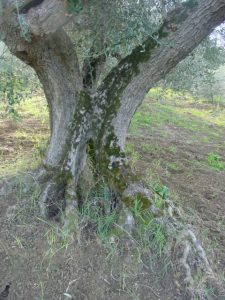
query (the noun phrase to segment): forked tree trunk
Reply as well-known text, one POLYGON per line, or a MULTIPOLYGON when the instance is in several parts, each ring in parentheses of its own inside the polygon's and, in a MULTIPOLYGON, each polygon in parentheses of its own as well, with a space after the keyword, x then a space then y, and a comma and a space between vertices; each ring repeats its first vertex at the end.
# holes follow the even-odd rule
POLYGON ((58 29, 70 18, 66 11, 66 1, 53 0, 49 1, 34 1, 24 0, 25 5, 22 11, 31 32, 31 41, 23 39, 16 15, 16 0, 4 1, 5 15, 0 17, 0 30, 4 35, 4 40, 11 52, 32 67, 36 72, 42 84, 48 102, 51 130, 50 144, 44 164, 45 170, 45 183, 41 197, 41 205, 42 213, 47 217, 57 214, 61 208, 65 208, 65 201, 76 200, 78 180, 85 165, 87 154, 93 163, 94 173, 104 177, 111 189, 113 189, 124 203, 129 206, 137 196, 146 208, 151 206, 151 196, 149 192, 130 170, 124 151, 124 147, 127 130, 131 119, 135 111, 142 101, 146 93, 157 81, 161 79, 178 63, 184 58, 218 25, 225 19, 225 5, 224 0, 215 0, 199 1, 199 5, 192 1, 185 2, 183 8, 177 12, 179 22, 168 31, 168 20, 162 25, 157 34, 158 39, 165 39, 161 44, 153 37, 148 37, 143 46, 138 46, 113 69, 93 93, 86 82, 81 76, 76 55, 71 40, 62 29, 58 29), (29 3, 34 6, 30 9, 29 3))
POLYGON ((88 87, 83 87, 76 56, 71 41, 63 30, 59 30, 48 38, 32 43, 24 43, 22 52, 17 50, 13 53, 32 67, 36 72, 43 86, 49 109, 51 133, 50 141, 46 157, 44 161, 44 186, 40 201, 42 214, 49 217, 58 213, 60 209, 65 207, 65 201, 76 200, 78 196, 76 192, 79 177, 85 165, 87 154, 92 162, 95 175, 102 176, 111 188, 128 204, 134 193, 144 196, 145 206, 150 206, 150 193, 137 183, 137 179, 129 167, 124 151, 125 136, 127 129, 127 124, 130 120, 124 114, 125 126, 120 125, 120 131, 116 133, 115 123, 121 104, 121 99, 124 89, 128 84, 133 73, 132 69, 121 68, 120 76, 115 76, 113 72, 109 75, 100 88, 92 95, 88 87))
MULTIPOLYGON (((126 198, 133 193, 133 188, 127 189, 130 184, 135 182, 136 178, 131 171, 124 153, 124 144, 125 140, 123 135, 123 143, 119 142, 122 138, 115 131, 114 121, 120 106, 120 101, 123 90, 128 84, 133 71, 127 72, 125 68, 119 77, 113 78, 113 72, 96 93, 92 94, 87 86, 83 87, 83 80, 80 74, 76 55, 71 41, 63 30, 59 30, 46 38, 35 40, 30 43, 23 40, 16 48, 10 47, 11 51, 19 58, 34 69, 40 80, 48 103, 51 133, 48 150, 44 161, 43 190, 40 199, 42 214, 48 217, 55 215, 65 206, 65 201, 76 200, 78 196, 76 192, 79 177, 85 165, 87 155, 89 155, 93 166, 95 175, 104 176, 110 188, 122 197, 123 193, 126 198), (111 91, 111 83, 116 87, 111 91)), ((121 127, 121 132, 126 132, 127 128, 121 127)))

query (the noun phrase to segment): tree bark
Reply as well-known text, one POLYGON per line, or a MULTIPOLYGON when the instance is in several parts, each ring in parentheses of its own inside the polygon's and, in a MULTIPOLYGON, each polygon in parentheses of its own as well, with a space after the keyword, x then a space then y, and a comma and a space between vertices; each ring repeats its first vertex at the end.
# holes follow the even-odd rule
MULTIPOLYGON (((137 196, 142 203, 143 208, 149 208, 151 204, 151 194, 141 181, 132 173, 124 152, 124 148, 127 130, 132 116, 148 91, 155 83, 161 79, 180 61, 184 58, 218 25, 225 19, 225 5, 224 0, 208 0, 199 2, 198 6, 190 7, 184 7, 177 14, 181 18, 177 24, 168 30, 168 20, 164 22, 157 34, 159 39, 149 37, 142 46, 138 46, 113 69, 94 93, 90 87, 89 78, 94 74, 88 74, 91 70, 86 69, 85 78, 81 76, 77 59, 72 42, 63 29, 58 29, 69 20, 61 1, 54 1, 57 13, 54 17, 50 12, 50 2, 44 1, 30 9, 23 8, 31 40, 21 37, 21 29, 16 21, 16 15, 11 13, 15 7, 15 1, 10 0, 5 8, 6 14, 0 18, 0 30, 4 35, 4 40, 11 52, 32 67, 36 72, 42 84, 48 102, 51 130, 50 142, 44 165, 46 172, 46 183, 40 198, 42 213, 47 217, 57 214, 61 208, 65 208, 65 201, 74 200, 78 196, 76 192, 79 177, 85 165, 87 154, 91 158, 96 174, 103 176, 109 185, 126 205, 130 207, 137 196), (56 22, 56 15, 61 21, 56 22), (61 25, 54 25, 54 22, 61 25)), ((97 68, 97 59, 91 66, 97 68)), ((24 1, 26 5, 33 1, 24 1)))

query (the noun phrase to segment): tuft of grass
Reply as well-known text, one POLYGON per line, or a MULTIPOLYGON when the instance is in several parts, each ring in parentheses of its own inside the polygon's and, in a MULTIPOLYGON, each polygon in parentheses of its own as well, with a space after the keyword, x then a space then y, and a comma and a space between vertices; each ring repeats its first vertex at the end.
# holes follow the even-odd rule
POLYGON ((178 163, 174 162, 170 162, 172 163, 167 163, 167 167, 171 170, 176 171, 180 169, 180 165, 179 167, 178 163))
POLYGON ((168 147, 168 149, 172 154, 176 154, 177 152, 177 147, 174 145, 172 145, 168 147))
POLYGON ((129 156, 130 160, 131 167, 134 168, 136 164, 140 158, 140 157, 139 153, 135 150, 134 144, 130 143, 127 143, 126 146, 125 151, 128 156, 129 156))
MULTIPOLYGON (((137 240, 139 247, 138 252, 141 253, 146 252, 146 250, 151 250, 158 257, 162 257, 165 253, 167 243, 167 239, 165 225, 163 219, 156 219, 149 210, 143 210, 141 205, 141 201, 137 198, 132 209, 133 214, 136 220, 137 226, 136 225, 135 239, 137 240)), ((158 207, 162 207, 162 197, 156 197, 155 201, 158 202, 158 207)))
POLYGON ((76 234, 76 238, 80 244, 83 235, 89 232, 89 230, 94 231, 99 239, 103 244, 107 244, 111 238, 111 234, 112 228, 118 217, 116 210, 111 209, 112 194, 109 188, 104 183, 99 181, 96 185, 91 188, 86 198, 83 202, 81 206, 69 213, 66 217, 66 222, 67 224, 64 229, 70 234, 72 232, 76 234))
POLYGON ((221 157, 218 155, 214 153, 209 153, 206 158, 207 159, 207 163, 210 167, 220 171, 224 171, 225 169, 225 163, 223 162, 221 162, 221 157))
POLYGON ((59 251, 67 249, 71 242, 70 238, 66 231, 65 231, 57 225, 51 224, 50 222, 46 222, 43 220, 39 218, 39 220, 40 220, 50 226, 50 227, 46 232, 44 236, 46 239, 49 249, 47 250, 43 259, 48 258, 50 262, 51 260, 59 251))

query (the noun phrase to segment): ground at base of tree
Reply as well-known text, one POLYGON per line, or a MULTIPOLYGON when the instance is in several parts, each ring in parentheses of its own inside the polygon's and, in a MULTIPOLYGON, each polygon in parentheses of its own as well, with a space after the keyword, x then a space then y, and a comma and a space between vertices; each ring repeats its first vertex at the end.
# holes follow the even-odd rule
MULTIPOLYGON (((31 173, 24 176, 32 161, 36 161, 34 153, 42 155, 42 148, 35 138, 28 143, 32 129, 34 136, 46 132, 48 125, 42 125, 38 117, 30 116, 30 121, 24 118, 23 123, 1 122, 0 136, 4 136, 6 128, 10 129, 7 133, 13 150, 1 150, 1 161, 4 166, 4 177, 0 186, 0 224, 1 228, 0 239, 0 293, 10 281, 11 283, 8 299, 47 299, 105 299, 192 299, 187 294, 174 267, 175 262, 163 252, 166 242, 162 231, 158 230, 155 241, 158 251, 152 244, 147 248, 138 246, 128 237, 124 242, 104 243, 104 229, 91 237, 90 232, 96 232, 96 224, 87 229, 87 220, 82 220, 75 239, 71 241, 56 221, 48 222, 40 218, 37 212, 37 205, 33 191, 29 190, 29 186, 36 186, 31 173), (20 175, 13 179, 13 165, 20 171, 20 175), (23 169, 16 158, 18 152, 23 162, 23 169), (24 146, 27 150, 22 158, 24 146), (6 159, 9 169, 7 174, 6 159), (34 119, 36 126, 31 125, 34 119)), ((192 99, 181 101, 183 96, 169 93, 162 95, 154 94, 149 95, 133 119, 127 145, 127 150, 133 168, 143 175, 152 187, 160 192, 167 186, 171 197, 182 208, 185 222, 191 224, 198 236, 216 273, 224 280, 225 260, 224 256, 225 226, 224 212, 225 208, 225 158, 225 141, 224 107, 196 102, 192 99)), ((224 299, 225 294, 215 295, 209 286, 208 295, 208 299, 224 299)), ((199 273, 195 281, 200 283, 203 279, 199 273)))

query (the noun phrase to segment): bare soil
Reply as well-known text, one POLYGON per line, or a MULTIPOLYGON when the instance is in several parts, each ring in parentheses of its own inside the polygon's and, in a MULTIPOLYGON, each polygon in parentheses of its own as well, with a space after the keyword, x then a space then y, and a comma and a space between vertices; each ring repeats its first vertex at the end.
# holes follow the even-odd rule
POLYGON ((225 152, 224 142, 219 140, 215 143, 202 143, 195 140, 191 140, 186 132, 179 128, 169 125, 165 129, 170 135, 166 138, 161 138, 157 132, 148 134, 143 129, 143 138, 137 137, 130 137, 135 146, 135 150, 140 154, 140 159, 137 165, 137 169, 145 178, 148 174, 148 170, 155 170, 162 183, 168 187, 177 204, 182 207, 186 215, 187 222, 194 226, 205 249, 208 250, 208 254, 215 269, 221 276, 225 278, 225 185, 225 171, 221 171, 207 166, 205 161, 208 153, 217 153, 224 158, 225 152), (153 153, 146 151, 140 146, 142 142, 147 140, 150 145, 157 145, 157 149, 161 149, 161 151, 153 151, 153 153), (169 151, 171 146, 176 146, 176 153, 169 151), (160 165, 155 168, 155 161, 160 161, 160 165))

